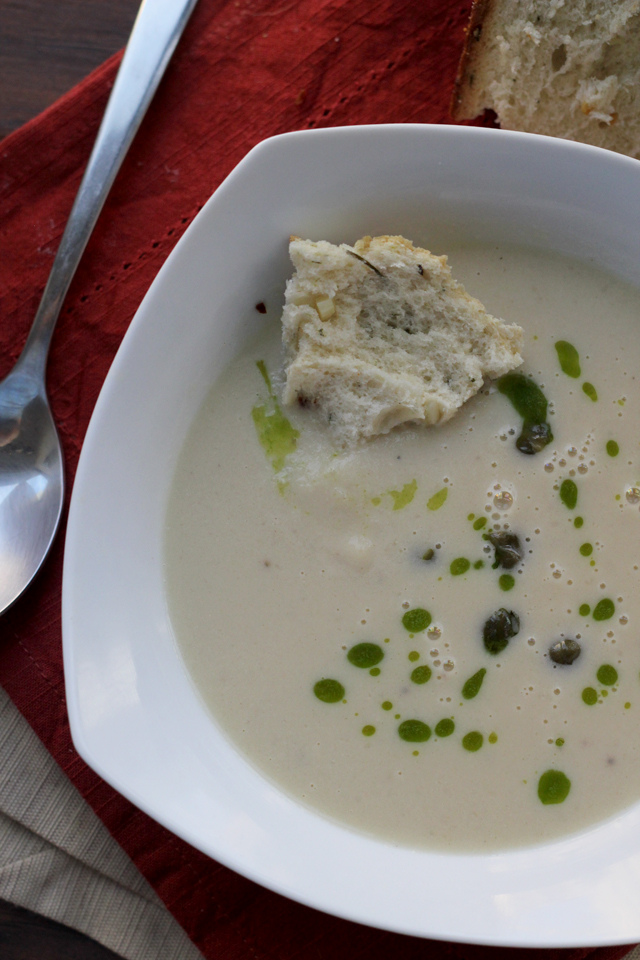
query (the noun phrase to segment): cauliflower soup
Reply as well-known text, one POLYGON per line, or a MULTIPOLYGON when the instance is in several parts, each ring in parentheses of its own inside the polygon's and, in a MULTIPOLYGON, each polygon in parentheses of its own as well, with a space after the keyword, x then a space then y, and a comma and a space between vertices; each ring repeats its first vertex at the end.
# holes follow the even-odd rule
POLYGON ((448 251, 454 273, 492 313, 525 329, 524 364, 515 375, 485 385, 450 422, 429 429, 404 427, 350 450, 337 449, 313 410, 280 404, 282 362, 278 304, 256 315, 257 336, 212 387, 181 452, 167 515, 165 562, 170 611, 183 661, 212 717, 249 761, 290 796, 343 824, 397 844, 446 851, 483 851, 534 844, 587 828, 640 800, 640 351, 638 290, 586 264, 533 250, 468 244, 448 251), (527 429, 546 424, 543 440, 526 451, 527 429))

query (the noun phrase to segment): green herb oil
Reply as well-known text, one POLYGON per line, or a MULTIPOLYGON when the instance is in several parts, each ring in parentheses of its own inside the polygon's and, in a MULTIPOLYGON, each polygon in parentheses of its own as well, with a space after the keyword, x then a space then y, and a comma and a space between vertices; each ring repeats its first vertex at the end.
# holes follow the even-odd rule
POLYGON ((555 343, 555 347, 560 365, 563 372, 567 375, 573 378, 579 378, 581 373, 579 358, 578 352, 574 346, 565 340, 560 340, 555 343))

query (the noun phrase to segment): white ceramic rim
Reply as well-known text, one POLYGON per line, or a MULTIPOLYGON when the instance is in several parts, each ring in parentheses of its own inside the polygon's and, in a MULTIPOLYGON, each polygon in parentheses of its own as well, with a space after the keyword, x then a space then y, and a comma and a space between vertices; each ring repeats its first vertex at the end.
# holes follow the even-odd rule
POLYGON ((590 831, 543 846, 486 855, 445 855, 407 849, 368 838, 320 816, 287 797, 239 756, 199 701, 177 653, 163 590, 162 526, 171 475, 184 435, 213 378, 235 353, 247 331, 247 322, 230 325, 287 274, 286 240, 289 233, 336 240, 372 233, 410 232, 412 218, 444 216, 468 234, 510 242, 528 241, 594 261, 639 284, 640 277, 640 162, 588 146, 524 134, 456 126, 386 125, 327 129, 281 135, 257 145, 216 192, 172 252, 140 306, 107 377, 87 433, 77 473, 67 529, 63 590, 63 639, 66 688, 72 736, 79 755, 115 789, 178 836, 250 879, 302 903, 364 924, 417 936, 482 944, 525 947, 561 947, 631 943, 640 939, 640 803, 590 831))

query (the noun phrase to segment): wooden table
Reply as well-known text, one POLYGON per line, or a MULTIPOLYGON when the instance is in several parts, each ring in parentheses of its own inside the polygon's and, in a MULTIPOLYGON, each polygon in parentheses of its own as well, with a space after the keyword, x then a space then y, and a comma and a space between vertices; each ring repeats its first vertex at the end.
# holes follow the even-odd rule
MULTIPOLYGON (((139 5, 139 0, 0 0, 0 139, 34 117, 125 44, 139 5)), ((65 927, 0 901, 0 954, 3 960, 117 960, 116 955, 90 939, 65 927)))
POLYGON ((0 138, 34 117, 126 43, 140 0, 0 0, 0 138))

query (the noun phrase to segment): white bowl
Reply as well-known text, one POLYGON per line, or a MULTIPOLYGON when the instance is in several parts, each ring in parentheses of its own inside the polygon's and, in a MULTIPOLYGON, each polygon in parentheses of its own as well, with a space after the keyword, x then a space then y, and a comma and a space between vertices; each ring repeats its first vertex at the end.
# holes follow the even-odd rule
POLYGON ((421 936, 487 944, 538 947, 611 944, 640 941, 640 804, 580 835, 537 847, 486 855, 446 855, 397 847, 350 831, 294 802, 256 772, 233 748, 201 704, 179 656, 168 613, 163 578, 163 529, 170 482, 184 437, 212 382, 241 346, 255 304, 289 275, 287 240, 290 234, 339 242, 369 233, 424 236, 424 223, 445 225, 449 236, 532 244, 588 259, 640 285, 640 163, 597 148, 530 135, 466 127, 392 125, 345 128, 287 134, 263 142, 242 161, 201 212, 161 270, 134 319, 107 378, 88 431, 77 474, 67 533, 63 597, 64 662, 71 730, 78 752, 106 781, 166 827, 212 857, 265 886, 324 911, 378 927, 421 936))

